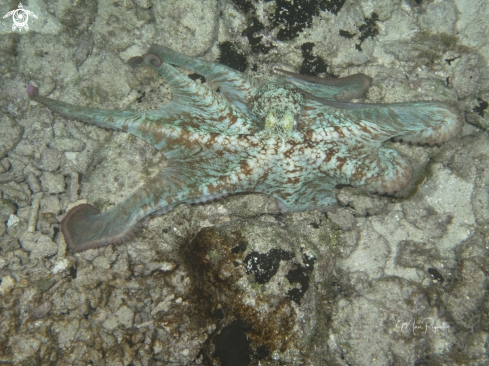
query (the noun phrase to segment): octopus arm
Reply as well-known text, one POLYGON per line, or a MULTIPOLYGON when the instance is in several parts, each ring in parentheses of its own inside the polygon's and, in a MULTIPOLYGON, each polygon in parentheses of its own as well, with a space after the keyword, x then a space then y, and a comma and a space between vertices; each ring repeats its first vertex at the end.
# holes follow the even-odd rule
POLYGON ((461 133, 464 121, 461 114, 455 106, 448 103, 433 101, 431 102, 413 102, 371 106, 367 104, 362 108, 355 109, 347 112, 348 115, 357 120, 366 120, 370 121, 380 129, 391 131, 388 137, 397 140, 401 140, 415 144, 427 144, 431 145, 443 143, 461 133))
POLYGON ((157 68, 163 76, 167 78, 174 92, 173 100, 156 110, 144 112, 108 110, 90 108, 71 104, 45 97, 39 96, 36 88, 29 86, 31 99, 42 104, 64 117, 99 126, 104 128, 121 130, 132 134, 159 148, 163 139, 171 135, 177 135, 184 131, 190 131, 198 133, 246 134, 254 132, 256 128, 250 119, 222 96, 217 94, 192 80, 170 65, 163 64, 157 68))
POLYGON ((164 63, 183 67, 194 71, 202 75, 227 98, 241 108, 243 112, 249 114, 248 106, 255 92, 258 81, 250 77, 245 76, 240 72, 224 65, 192 58, 172 50, 164 46, 154 44, 149 48, 148 53, 152 53, 158 55, 164 63))
POLYGON ((463 125, 463 119, 461 114, 455 106, 442 102, 414 102, 390 104, 360 104, 333 102, 329 105, 321 104, 315 101, 309 100, 304 105, 299 127, 305 131, 310 130, 320 133, 326 128, 338 127, 335 129, 339 135, 345 135, 351 130, 360 130, 368 134, 372 141, 384 142, 389 139, 401 140, 415 144, 439 144, 447 141, 461 132, 463 125))
MULTIPOLYGON (((152 66, 168 81, 173 93, 173 98, 171 102, 157 110, 153 111, 154 116, 160 116, 166 119, 173 119, 177 121, 183 119, 186 125, 191 125, 197 128, 205 129, 210 132, 218 132, 241 134, 249 134, 257 131, 257 119, 246 110, 245 113, 235 102, 232 98, 229 98, 221 92, 217 92, 200 83, 193 80, 172 66, 163 62, 159 65, 153 64, 149 59, 147 62, 152 66)), ((148 56, 154 55, 149 52, 148 56)))
POLYGON ((348 101, 357 98, 361 98, 367 91, 371 84, 371 78, 362 73, 352 75, 340 78, 325 78, 303 75, 280 69, 275 69, 275 71, 291 76, 287 80, 301 90, 308 98, 320 101, 323 99, 325 100, 348 101))
MULTIPOLYGON (((153 114, 146 112, 120 111, 112 110, 95 109, 71 104, 45 97, 38 96, 30 98, 48 107, 52 111, 66 118, 72 119, 105 128, 124 131, 136 136, 142 139, 162 151, 168 151, 172 149, 174 145, 178 145, 184 139, 191 134, 194 139, 204 138, 212 134, 201 126, 190 124, 185 125, 179 121, 173 122, 168 115, 168 119, 163 118, 162 112, 158 118, 153 114)), ((165 106, 172 107, 171 102, 165 106)))
POLYGON ((381 194, 386 193, 391 194, 400 191, 408 185, 412 177, 412 168, 410 162, 394 149, 379 146, 375 148, 366 146, 356 146, 346 147, 343 141, 339 141, 337 145, 329 149, 330 156, 325 159, 319 168, 320 172, 332 178, 338 184, 347 184, 362 188, 370 192, 375 192, 381 194))
POLYGON ((156 213, 162 214, 172 210, 175 206, 181 203, 197 203, 212 199, 219 198, 228 193, 225 188, 217 184, 225 176, 233 173, 238 169, 242 159, 246 158, 246 153, 242 151, 232 155, 219 156, 210 152, 201 151, 197 148, 187 149, 183 147, 172 152, 165 168, 155 176, 123 200, 105 211, 101 212, 93 206, 88 204, 79 205, 71 209, 60 224, 68 249, 78 252, 112 244, 120 244, 131 238, 139 226, 142 219, 148 215, 156 213))
POLYGON ((138 223, 146 216, 156 211, 171 210, 173 206, 191 196, 192 192, 188 189, 182 191, 183 183, 178 175, 173 175, 172 169, 165 169, 122 201, 103 212, 88 204, 79 205, 71 209, 62 221, 61 228, 68 248, 73 251, 78 252, 112 244, 120 244, 130 239, 138 228, 138 223))
POLYGON ((304 184, 290 192, 283 190, 278 190, 272 194, 278 201, 280 209, 284 212, 297 212, 316 209, 323 211, 329 210, 337 204, 334 179, 330 177, 324 176, 325 177, 316 178, 304 184))

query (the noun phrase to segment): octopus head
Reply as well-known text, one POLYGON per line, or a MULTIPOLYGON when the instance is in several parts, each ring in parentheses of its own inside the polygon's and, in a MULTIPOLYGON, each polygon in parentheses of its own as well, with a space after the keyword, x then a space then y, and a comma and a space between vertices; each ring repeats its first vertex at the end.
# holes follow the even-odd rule
POLYGON ((259 87, 252 101, 252 113, 259 118, 263 119, 264 123, 265 129, 274 130, 291 131, 295 129, 302 110, 303 98, 302 92, 288 82, 279 79, 266 82, 259 87))

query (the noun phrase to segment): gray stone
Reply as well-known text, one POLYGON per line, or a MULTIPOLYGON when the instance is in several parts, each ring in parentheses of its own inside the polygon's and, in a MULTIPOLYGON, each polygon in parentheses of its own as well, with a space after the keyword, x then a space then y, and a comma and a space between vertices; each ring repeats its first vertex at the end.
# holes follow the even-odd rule
POLYGON ((338 202, 343 206, 347 206, 351 209, 351 213, 355 216, 374 215, 379 212, 385 207, 386 201, 385 197, 380 196, 375 194, 370 194, 360 189, 347 187, 342 189, 337 195, 338 202))
POLYGON ((61 209, 60 203, 58 197, 56 196, 45 196, 45 197, 41 199, 41 207, 40 209, 41 213, 52 213, 56 215, 58 215, 61 209))
POLYGON ((0 283, 0 296, 5 296, 9 294, 14 287, 15 285, 15 280, 10 276, 4 276, 6 277, 2 277, 0 283))
POLYGON ((64 304, 68 309, 72 311, 78 308, 81 304, 79 291, 75 290, 76 289, 69 288, 64 294, 64 304))
POLYGON ((1 237, 6 233, 7 229, 6 223, 8 219, 8 216, 4 215, 0 215, 0 237, 1 237))
POLYGON ((109 259, 103 256, 97 256, 93 261, 93 265, 97 268, 101 269, 102 270, 106 270, 110 268, 110 264, 109 259))
POLYGON ((340 208, 335 211, 331 211, 327 213, 328 217, 329 218, 335 223, 343 230, 352 230, 353 226, 355 223, 355 217, 348 210, 343 208, 340 208))
POLYGON ((0 199, 0 214, 3 215, 8 215, 12 214, 16 212, 16 208, 14 204, 10 201, 8 200, 0 199))
POLYGON ((103 327, 107 330, 114 331, 112 330, 116 329, 119 325, 118 317, 116 315, 112 314, 108 314, 107 318, 106 318, 102 324, 103 327))
POLYGON ((420 18, 420 23, 423 28, 424 29, 434 33, 441 33, 452 34, 457 20, 457 9, 454 3, 450 1, 442 1, 444 2, 431 3, 427 8, 424 14, 420 18))
POLYGON ((38 232, 32 233, 26 232, 19 238, 22 248, 27 251, 31 253, 31 257, 35 258, 48 257, 52 256, 56 254, 58 250, 57 244, 53 242, 51 238, 38 232))
POLYGON ((64 156, 62 152, 56 149, 52 149, 46 148, 42 153, 40 161, 37 163, 37 167, 43 171, 52 172, 56 171, 60 166, 64 158, 64 156))
POLYGON ((41 235, 37 240, 35 249, 33 250, 31 254, 35 257, 48 257, 52 256, 56 254, 58 250, 58 248, 57 244, 52 241, 52 239, 45 235, 41 235))
POLYGON ((16 215, 12 214, 11 215, 10 214, 7 222, 6 225, 9 228, 15 227, 19 222, 20 221, 18 217, 16 215))
POLYGON ((8 182, 10 183, 0 186, 0 190, 3 194, 3 198, 6 199, 10 200, 17 203, 25 203, 28 201, 29 197, 24 191, 23 186, 14 182, 8 182))
POLYGON ((133 325, 134 314, 133 310, 132 310, 125 305, 123 305, 116 311, 115 315, 117 316, 118 320, 123 326, 127 328, 131 328, 133 325))
POLYGON ((14 334, 9 340, 9 344, 16 360, 21 361, 28 359, 35 356, 41 346, 41 342, 33 336, 30 336, 26 334, 14 334))
POLYGON ((0 237, 0 246, 3 252, 6 253, 15 251, 21 247, 17 238, 13 237, 9 235, 4 235, 0 237))
POLYGON ((20 140, 22 136, 23 132, 23 127, 19 125, 11 118, 4 114, 0 119, 0 159, 6 156, 9 151, 13 149, 20 140))
POLYGON ((217 16, 218 2, 215 0, 206 0, 189 3, 175 0, 171 0, 165 3, 156 3, 154 12, 157 26, 157 36, 154 42, 163 41, 162 34, 172 35, 167 38, 168 46, 178 49, 181 45, 185 45, 188 54, 193 56, 200 54, 210 48, 216 35, 217 27, 217 16), (193 38, 195 42, 188 42, 185 40, 193 38), (196 35, 198 39, 194 38, 196 35))
POLYGON ((55 322, 53 325, 52 329, 55 335, 57 335, 57 346, 63 349, 64 348, 70 347, 75 338, 75 336, 80 326, 80 321, 77 319, 71 319, 71 320, 55 322))
POLYGON ((50 312, 52 308, 52 304, 50 302, 46 301, 32 310, 32 315, 37 318, 43 318, 50 312))
POLYGON ((36 175, 31 172, 31 173, 28 174, 26 180, 32 193, 36 193, 40 192, 42 188, 41 187, 39 180, 36 176, 36 175))
POLYGON ((64 152, 80 152, 84 150, 85 146, 85 144, 81 141, 73 139, 67 138, 55 138, 51 144, 50 145, 51 148, 64 152))
POLYGON ((45 171, 41 177, 41 185, 44 192, 48 194, 53 194, 60 193, 65 191, 65 179, 63 175, 50 173, 45 171))

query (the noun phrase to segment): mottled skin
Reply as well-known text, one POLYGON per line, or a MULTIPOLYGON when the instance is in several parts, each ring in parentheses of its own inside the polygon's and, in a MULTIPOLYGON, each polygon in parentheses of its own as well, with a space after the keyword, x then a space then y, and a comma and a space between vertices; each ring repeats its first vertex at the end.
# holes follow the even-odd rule
POLYGON ((157 110, 142 112, 97 110, 73 105, 39 96, 36 87, 29 86, 27 92, 30 97, 60 115, 102 127, 121 130, 137 136, 165 153, 168 166, 121 202, 102 213, 89 204, 78 205, 68 213, 62 223, 62 230, 68 246, 72 251, 80 251, 105 245, 122 243, 131 236, 141 219, 150 214, 167 212, 180 203, 201 202, 239 192, 258 192, 275 196, 284 212, 311 209, 327 209, 336 203, 334 188, 339 184, 347 184, 380 193, 399 191, 409 183, 412 173, 409 162, 395 150, 384 147, 383 143, 390 139, 434 145, 446 141, 460 132, 463 123, 460 114, 453 106, 440 102, 420 102, 383 105, 346 103, 351 99, 361 97, 370 85, 370 79, 362 74, 336 79, 312 78, 277 69, 289 77, 262 83, 225 66, 193 59, 161 46, 153 45, 145 56, 131 59, 129 63, 134 67, 141 63, 151 64, 168 81, 173 91, 173 100, 157 110), (211 88, 190 79, 174 66, 181 66, 204 75, 211 88))

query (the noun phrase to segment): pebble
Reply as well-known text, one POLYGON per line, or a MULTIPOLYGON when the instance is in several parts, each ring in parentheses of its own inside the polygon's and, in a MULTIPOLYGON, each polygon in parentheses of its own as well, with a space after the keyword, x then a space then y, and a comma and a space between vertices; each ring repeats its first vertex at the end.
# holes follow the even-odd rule
POLYGON ((58 174, 54 174, 46 171, 41 175, 41 183, 43 191, 49 194, 53 194, 60 193, 65 191, 65 180, 63 176, 58 174))
POLYGON ((40 193, 36 193, 32 202, 30 218, 29 218, 27 230, 32 233, 36 231, 37 221, 38 220, 39 208, 40 202, 43 196, 43 192, 38 192, 40 193))
POLYGON ((63 152, 80 152, 84 150, 85 146, 85 144, 81 141, 75 139, 65 138, 57 138, 53 140, 53 142, 49 146, 53 148, 63 152))
POLYGON ((3 296, 9 294, 14 287, 15 285, 15 281, 12 277, 8 276, 4 277, 2 277, 0 283, 0 295, 3 296))
POLYGON ((35 175, 35 174, 31 172, 27 175, 26 180, 28 184, 30 189, 33 193, 37 193, 41 191, 41 186, 39 180, 35 175))
MULTIPOLYGON (((39 340, 31 336, 25 334, 19 335, 14 335, 9 339, 9 343, 11 347, 13 353, 15 357, 18 361, 26 360, 34 356, 38 351, 40 347, 41 343, 39 340)), ((29 363, 21 363, 24 364, 31 364, 29 363)))
POLYGON ((53 149, 45 149, 42 153, 41 158, 37 165, 38 168, 44 171, 53 172, 57 170, 60 166, 64 158, 63 154, 59 150, 53 149))
POLYGON ((22 248, 27 251, 31 253, 31 257, 37 258, 44 257, 48 257, 52 256, 56 254, 58 250, 58 246, 49 236, 42 234, 38 232, 30 233, 32 232, 25 232, 19 238, 22 248))
POLYGON ((52 307, 52 305, 50 302, 46 301, 40 305, 32 310, 32 315, 37 318, 42 318, 48 314, 52 307))
POLYGON ((19 219, 15 214, 11 214, 7 222, 7 227, 10 228, 16 226, 19 222, 20 221, 19 219))
POLYGON ((70 202, 74 202, 78 200, 79 184, 79 177, 78 173, 74 172, 70 174, 70 179, 69 196, 70 202))
POLYGON ((3 198, 5 199, 9 199, 15 202, 23 202, 28 201, 29 197, 25 194, 21 186, 18 184, 14 182, 9 182, 9 183, 3 186, 2 186, 1 190, 3 194, 3 198))
POLYGON ((131 328, 133 325, 134 313, 130 308, 125 305, 123 305, 116 311, 115 315, 117 316, 119 322, 127 328, 131 328))
POLYGON ((67 269, 70 263, 67 259, 64 259, 56 262, 51 270, 52 274, 56 274, 63 271, 67 269))
POLYGON ((56 196, 50 196, 43 197, 40 203, 41 207, 41 213, 53 213, 54 215, 58 215, 61 209, 60 203, 58 197, 56 196))

